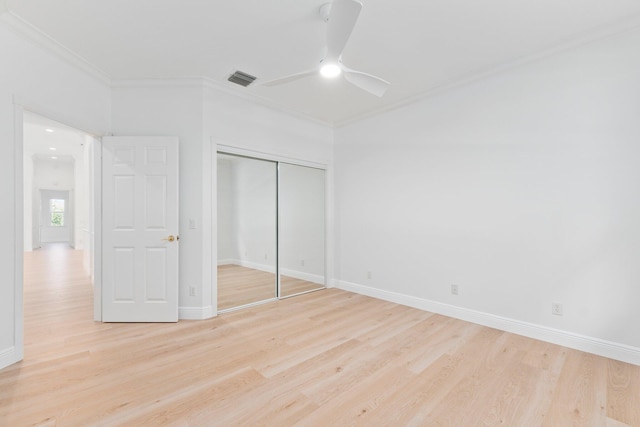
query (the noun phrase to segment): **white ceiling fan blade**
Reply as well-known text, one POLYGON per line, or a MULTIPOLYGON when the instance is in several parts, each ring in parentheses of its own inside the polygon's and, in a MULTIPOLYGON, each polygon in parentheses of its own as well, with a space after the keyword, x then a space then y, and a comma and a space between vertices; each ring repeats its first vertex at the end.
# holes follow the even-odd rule
POLYGON ((388 81, 372 75, 347 68, 343 66, 343 71, 345 79, 350 83, 366 91, 379 97, 383 96, 390 84, 388 81))
POLYGON ((260 83, 263 86, 275 86, 295 81, 312 75, 317 73, 317 69, 313 69, 279 78, 260 83))
POLYGON ((356 0, 334 0, 331 4, 327 26, 327 58, 334 60, 338 60, 347 43, 362 9, 362 3, 356 0))

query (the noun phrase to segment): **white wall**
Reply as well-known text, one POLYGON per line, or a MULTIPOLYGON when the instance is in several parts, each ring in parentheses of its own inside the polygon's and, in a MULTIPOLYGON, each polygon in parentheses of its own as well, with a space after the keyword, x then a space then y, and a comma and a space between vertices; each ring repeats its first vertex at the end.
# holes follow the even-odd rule
POLYGON ((589 337, 593 342, 610 341, 619 346, 640 347, 639 279, 640 218, 640 143, 640 31, 602 40, 462 86, 383 115, 336 130, 335 162, 338 235, 338 274, 343 286, 370 292, 394 293, 429 302, 436 308, 458 307, 508 319, 589 337), (564 316, 551 316, 551 302, 563 303, 564 316), (450 284, 458 284, 460 295, 450 295, 450 284))
MULTIPOLYGON (((16 337, 15 334, 22 334, 21 323, 16 324, 15 316, 21 314, 16 311, 15 300, 20 297, 17 291, 17 283, 22 277, 20 269, 22 264, 16 253, 16 245, 23 247, 19 239, 20 234, 15 233, 15 229, 22 226, 17 212, 7 211, 3 230, 9 238, 0 241, 0 268, 4 273, 3 284, 0 288, 0 368, 21 359, 22 355, 20 347, 22 340, 20 336, 16 337), (17 262, 19 267, 14 266, 17 262)), ((2 88, 0 102, 0 138, 7 149, 4 156, 0 156, 0 199, 15 202, 8 205, 12 206, 22 202, 22 198, 17 197, 15 190, 14 166, 13 133, 14 122, 13 117, 13 106, 11 96, 6 92, 6 88, 2 88)))
POLYGON ((333 154, 333 128, 288 114, 209 86, 205 86, 204 107, 204 118, 205 134, 209 135, 218 144, 229 145, 258 153, 322 164, 331 165, 333 154))
POLYGON ((85 250, 88 254, 89 246, 88 232, 89 234, 90 196, 89 190, 90 176, 88 159, 89 144, 85 141, 86 135, 83 139, 83 145, 80 146, 74 162, 74 182, 73 186, 74 204, 74 227, 75 225, 73 247, 77 250, 85 250))
POLYGON ((23 237, 24 251, 32 251, 35 245, 39 245, 39 236, 37 227, 39 223, 38 219, 35 215, 37 204, 34 203, 34 197, 35 197, 33 185, 34 173, 34 161, 31 153, 26 151, 23 154, 23 213, 24 235, 23 237))
MULTIPOLYGON (((87 197, 84 215, 86 219, 86 226, 82 229, 83 265, 85 272, 91 276, 91 281, 95 286, 95 270, 94 266, 95 260, 95 224, 94 205, 96 198, 100 196, 95 190, 94 175, 97 173, 93 163, 94 159, 93 152, 97 143, 92 137, 86 135, 83 147, 83 162, 85 166, 85 188, 87 197)), ((94 298, 94 305, 99 302, 94 298)))
POLYGON ((5 148, 0 160, 0 198, 13 201, 10 205, 15 207, 15 211, 5 212, 4 235, 15 237, 4 239, 0 243, 0 269, 3 273, 4 286, 0 286, 0 367, 17 360, 22 356, 19 349, 22 335, 21 322, 15 323, 13 319, 22 317, 20 290, 22 281, 23 207, 22 191, 16 192, 16 179, 22 184, 22 152, 14 153, 14 137, 22 135, 21 117, 16 118, 14 114, 14 102, 47 116, 98 134, 109 128, 110 105, 109 88, 104 82, 60 60, 57 55, 46 51, 17 34, 0 19, 0 53, 2 60, 0 71, 0 140, 5 148))

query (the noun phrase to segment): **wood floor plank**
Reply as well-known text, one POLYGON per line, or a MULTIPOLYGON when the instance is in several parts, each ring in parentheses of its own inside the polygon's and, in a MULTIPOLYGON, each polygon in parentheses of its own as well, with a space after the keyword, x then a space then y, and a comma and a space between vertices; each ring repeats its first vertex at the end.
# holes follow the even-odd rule
MULTIPOLYGON (((523 359, 523 370, 527 372, 528 389, 523 395, 526 399, 526 404, 513 409, 514 413, 501 416, 502 419, 511 419, 526 420, 527 424, 533 426, 538 426, 542 425, 548 410, 562 370, 564 366, 566 354, 566 349, 552 344, 536 341, 534 346, 527 353, 523 359)), ((520 375, 520 369, 516 374, 520 375)))
POLYGON ((549 427, 561 425, 572 426, 590 425, 597 426, 606 425, 607 377, 607 359, 597 356, 573 350, 568 350, 564 368, 559 378, 549 410, 543 425, 549 427))
MULTIPOLYGON (((487 400, 474 399, 473 397, 485 394, 494 393, 495 381, 499 380, 498 374, 499 368, 508 363, 513 363, 512 355, 516 353, 502 351, 503 345, 507 338, 506 333, 488 328, 483 328, 456 353, 463 361, 460 366, 464 366, 463 375, 450 381, 446 386, 448 393, 441 396, 438 400, 434 399, 428 413, 421 412, 419 422, 428 425, 457 426, 470 425, 477 420, 477 413, 470 409, 480 401, 487 405, 487 400)), ((415 424, 419 419, 413 418, 409 424, 415 424)))
POLYGON ((376 425, 378 415, 388 410, 387 404, 395 388, 387 386, 393 384, 397 387, 401 387, 410 383, 414 377, 412 373, 403 368, 389 366, 388 369, 375 370, 352 384, 347 393, 337 390, 331 395, 327 394, 319 409, 307 415, 295 425, 304 426, 315 426, 324 425, 339 426, 376 425))
POLYGON ((377 419, 380 425, 396 426, 417 425, 425 425, 425 419, 433 410, 439 406, 450 390, 466 376, 466 367, 463 359, 446 353, 434 361, 429 368, 415 374, 412 381, 402 387, 394 387, 393 392, 389 397, 389 401, 393 403, 393 409, 377 415, 377 419))
MULTIPOLYGON (((176 388, 161 399, 148 399, 144 402, 135 406, 130 405, 126 410, 121 410, 107 417, 96 420, 98 424, 107 426, 120 424, 124 425, 141 426, 147 425, 151 426, 171 424, 190 419, 203 408, 208 408, 212 401, 218 402, 229 401, 237 398, 248 390, 266 382, 265 378, 251 368, 243 368, 241 369, 208 381, 204 380, 184 388, 176 388)), ((201 414, 203 422, 210 421, 207 417, 213 414, 201 414)))
POLYGON ((607 376, 608 380, 607 389, 607 416, 610 420, 629 425, 636 426, 640 426, 640 366, 635 366, 621 362, 612 360, 607 360, 607 376))
POLYGON ((25 255, 25 361, 0 371, 0 426, 155 426, 198 427, 249 425, 254 426, 353 426, 573 426, 640 427, 640 367, 619 362, 438 315, 335 289, 325 290, 225 314, 205 321, 181 321, 175 324, 104 324, 92 321, 92 288, 81 266, 81 252, 55 247, 25 255))

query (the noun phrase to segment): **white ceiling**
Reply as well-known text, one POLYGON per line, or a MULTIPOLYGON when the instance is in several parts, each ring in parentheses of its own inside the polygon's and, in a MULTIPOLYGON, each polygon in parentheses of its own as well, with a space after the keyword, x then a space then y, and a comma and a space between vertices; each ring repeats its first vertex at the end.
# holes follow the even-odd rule
POLYGON ((323 57, 325 25, 317 11, 326 0, 246 0, 236 1, 194 0, 185 1, 131 0, 7 0, 9 12, 28 22, 102 71, 112 79, 131 79, 205 77, 237 91, 330 124, 339 124, 410 100, 441 87, 496 69, 506 64, 614 29, 636 24, 640 15, 640 2, 636 0, 365 0, 362 13, 343 55, 344 62, 349 67, 379 76, 391 82, 391 87, 382 99, 359 90, 342 81, 329 81, 313 77, 276 87, 252 86, 244 89, 225 80, 236 68, 256 76, 263 81, 309 69, 323 57))
POLYGON ((23 132, 24 148, 25 153, 36 158, 48 160, 54 160, 62 162, 69 162, 74 160, 74 158, 81 158, 83 154, 82 144, 84 144, 86 135, 80 131, 60 123, 29 112, 25 112, 23 132))

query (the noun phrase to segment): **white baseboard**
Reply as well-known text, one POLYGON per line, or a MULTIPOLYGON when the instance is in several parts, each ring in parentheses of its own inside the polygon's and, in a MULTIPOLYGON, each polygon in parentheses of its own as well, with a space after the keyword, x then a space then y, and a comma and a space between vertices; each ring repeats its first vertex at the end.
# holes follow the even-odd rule
POLYGON ((334 286, 340 289, 431 312, 490 327, 512 333, 586 352, 640 366, 640 348, 565 331, 477 311, 439 302, 374 288, 344 281, 336 281, 334 286))
MULTIPOLYGON (((290 269, 281 268, 280 270, 282 275, 322 285, 325 284, 324 276, 290 269)), ((218 266, 227 265, 236 265, 270 273, 275 273, 275 267, 256 263, 248 261, 235 259, 223 259, 218 261, 218 266)))
POLYGON ((219 260, 217 265, 236 265, 253 269, 266 272, 273 273, 275 274, 275 266, 266 265, 244 260, 232 259, 227 259, 223 260, 219 260))
POLYGON ((325 280, 324 276, 289 269, 281 268, 280 270, 282 275, 290 277, 297 279, 302 280, 325 286, 325 280))
POLYGON ((178 319, 183 320, 202 320, 209 319, 214 317, 218 314, 214 312, 213 306, 207 306, 205 307, 179 307, 178 319))
POLYGON ((1 369, 22 360, 21 355, 17 351, 15 347, 10 347, 10 348, 0 351, 0 369, 1 369))

